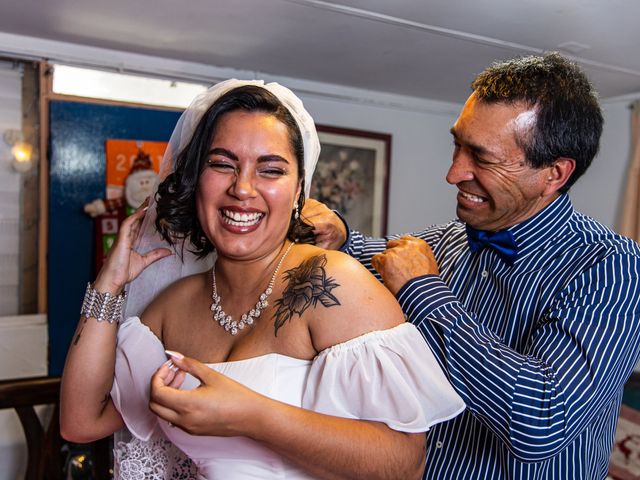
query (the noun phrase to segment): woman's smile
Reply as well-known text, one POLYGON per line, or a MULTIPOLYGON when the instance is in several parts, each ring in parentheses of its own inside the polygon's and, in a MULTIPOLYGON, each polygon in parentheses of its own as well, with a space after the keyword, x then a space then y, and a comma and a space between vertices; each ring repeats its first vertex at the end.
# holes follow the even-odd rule
POLYGON ((265 216, 265 214, 259 211, 251 210, 235 207, 222 207, 219 211, 224 226, 230 231, 240 233, 247 233, 256 230, 265 216))

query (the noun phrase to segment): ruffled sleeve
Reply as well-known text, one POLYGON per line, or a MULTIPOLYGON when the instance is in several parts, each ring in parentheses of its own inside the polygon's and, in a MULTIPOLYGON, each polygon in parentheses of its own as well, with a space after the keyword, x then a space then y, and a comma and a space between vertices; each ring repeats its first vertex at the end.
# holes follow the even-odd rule
POLYGON ((118 331, 114 381, 111 394, 115 407, 120 413, 127 427, 134 436, 144 441, 150 438, 157 425, 157 417, 149 410, 150 386, 150 380, 152 376, 166 359, 163 346, 154 334, 136 317, 130 317, 121 324, 118 331))
POLYGON ((330 415, 382 422, 394 430, 414 433, 427 431, 433 425, 453 418, 464 410, 465 404, 449 383, 431 351, 416 328, 411 323, 405 323, 388 330, 372 332, 326 349, 315 358, 311 367, 301 405, 305 408, 330 415))

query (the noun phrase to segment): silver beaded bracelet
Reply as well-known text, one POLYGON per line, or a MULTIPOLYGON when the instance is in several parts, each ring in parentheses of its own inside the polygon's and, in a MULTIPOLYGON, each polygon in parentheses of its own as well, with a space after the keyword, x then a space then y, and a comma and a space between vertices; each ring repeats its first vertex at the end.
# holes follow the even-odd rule
POLYGON ((126 297, 124 292, 119 295, 113 295, 109 293, 103 293, 99 292, 88 283, 86 291, 82 305, 80 315, 89 318, 94 318, 99 322, 106 320, 110 323, 114 322, 119 323, 121 319, 123 307, 126 297))

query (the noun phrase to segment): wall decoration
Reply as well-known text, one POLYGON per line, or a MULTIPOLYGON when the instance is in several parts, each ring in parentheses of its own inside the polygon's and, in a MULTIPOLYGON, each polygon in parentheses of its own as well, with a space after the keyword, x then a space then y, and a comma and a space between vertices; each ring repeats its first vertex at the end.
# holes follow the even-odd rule
POLYGON ((159 167, 168 142, 156 142, 132 140, 107 139, 105 143, 106 161, 105 177, 106 181, 106 196, 92 201, 84 206, 85 213, 95 218, 95 232, 96 250, 95 267, 97 273, 116 239, 120 224, 126 217, 132 213, 155 191, 158 180, 159 167))
POLYGON ((317 125, 322 148, 319 161, 313 177, 310 196, 326 204, 329 208, 338 210, 348 222, 350 228, 371 236, 379 237, 386 234, 390 153, 391 147, 391 135, 366 131, 317 125))

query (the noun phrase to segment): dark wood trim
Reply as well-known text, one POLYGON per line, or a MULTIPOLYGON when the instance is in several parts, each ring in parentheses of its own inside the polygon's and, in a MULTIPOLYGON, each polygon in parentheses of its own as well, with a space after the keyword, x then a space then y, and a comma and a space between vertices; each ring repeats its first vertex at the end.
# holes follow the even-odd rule
POLYGON ((49 96, 49 100, 57 100, 81 103, 88 103, 98 105, 121 106, 129 107, 150 108, 157 110, 161 110, 181 112, 185 110, 183 108, 166 106, 134 102, 130 102, 89 97, 60 94, 52 92, 49 96))
MULTIPOLYGON (((35 377, 0 381, 0 409, 6 409, 13 408, 19 417, 27 443, 28 451, 27 470, 24 480, 63 480, 62 439, 60 435, 59 412, 60 377, 35 377), (47 426, 42 425, 34 407, 53 403, 54 407, 53 416, 47 426)), ((92 443, 93 479, 98 480, 106 480, 110 478, 110 469, 109 438, 92 443)))
POLYGON ((39 139, 39 164, 38 168, 39 182, 39 208, 38 231, 38 270, 37 281, 38 287, 37 308, 38 313, 47 313, 48 309, 47 285, 48 263, 47 259, 48 247, 48 223, 49 157, 48 145, 49 135, 49 113, 48 108, 52 82, 52 69, 46 61, 41 61, 38 68, 39 78, 39 126, 40 130, 39 139))

